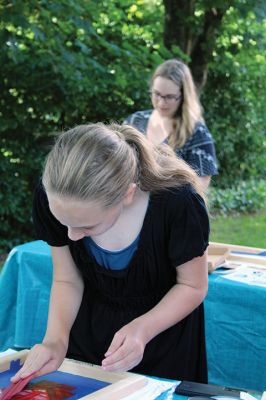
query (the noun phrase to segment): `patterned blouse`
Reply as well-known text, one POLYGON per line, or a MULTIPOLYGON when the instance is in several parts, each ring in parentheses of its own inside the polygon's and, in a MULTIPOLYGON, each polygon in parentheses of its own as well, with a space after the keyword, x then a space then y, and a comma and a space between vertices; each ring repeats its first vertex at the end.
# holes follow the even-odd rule
MULTIPOLYGON (((218 174, 218 168, 213 137, 204 123, 200 122, 197 123, 191 136, 182 147, 176 149, 176 154, 186 161, 198 174, 200 176, 210 176, 218 174)), ((133 126, 145 135, 151 114, 153 110, 137 111, 128 117, 123 123, 133 126)))

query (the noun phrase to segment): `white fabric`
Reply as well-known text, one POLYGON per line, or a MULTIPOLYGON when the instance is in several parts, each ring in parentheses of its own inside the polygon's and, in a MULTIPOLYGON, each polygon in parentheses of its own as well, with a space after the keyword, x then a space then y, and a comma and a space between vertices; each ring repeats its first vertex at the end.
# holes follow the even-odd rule
POLYGON ((123 400, 152 400, 156 399, 159 395, 167 391, 169 391, 168 392, 164 398, 165 400, 169 399, 169 400, 173 398, 172 396, 176 386, 181 382, 177 381, 172 381, 170 382, 152 378, 147 378, 148 380, 147 384, 141 389, 140 389, 132 394, 123 398, 123 400))

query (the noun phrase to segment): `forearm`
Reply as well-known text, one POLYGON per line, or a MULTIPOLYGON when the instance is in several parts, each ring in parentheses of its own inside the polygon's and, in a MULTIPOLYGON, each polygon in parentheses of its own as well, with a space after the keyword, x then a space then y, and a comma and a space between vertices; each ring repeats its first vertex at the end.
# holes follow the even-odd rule
POLYGON ((75 281, 75 284, 63 281, 54 280, 51 291, 49 312, 47 330, 43 342, 40 344, 35 344, 29 353, 23 366, 12 379, 13 382, 17 382, 18 380, 26 377, 34 373, 35 377, 49 373, 58 369, 65 357, 67 351, 69 334, 72 325, 78 311, 82 296, 83 290, 83 285, 82 280, 75 281))
POLYGON ((49 310, 48 320, 46 333, 44 338, 44 342, 56 341, 59 340, 66 345, 68 344, 69 333, 77 314, 81 303, 83 292, 83 285, 82 281, 73 283, 61 281, 54 281, 51 290, 49 310))
POLYGON ((53 263, 53 282, 51 291, 47 329, 44 340, 44 342, 50 342, 61 341, 66 346, 68 343, 69 333, 77 315, 82 299, 84 288, 83 280, 71 256, 68 246, 60 247, 53 247, 51 248, 53 263))
POLYGON ((139 322, 142 326, 142 330, 145 336, 145 342, 148 343, 153 338, 163 331, 167 329, 183 319, 202 303, 207 293, 207 288, 195 288, 182 284, 177 284, 170 289, 170 290, 155 307, 138 318, 139 322))

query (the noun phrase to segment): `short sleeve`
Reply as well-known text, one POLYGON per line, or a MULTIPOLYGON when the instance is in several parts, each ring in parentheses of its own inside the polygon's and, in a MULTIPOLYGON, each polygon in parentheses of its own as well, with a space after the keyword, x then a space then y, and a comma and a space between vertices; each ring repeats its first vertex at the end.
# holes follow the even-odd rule
POLYGON ((171 226, 170 233, 169 247, 168 251, 172 266, 176 267, 195 258, 203 255, 209 243, 209 236, 210 230, 208 213, 204 201, 201 196, 191 189, 186 189, 177 195, 175 207, 172 200, 171 212, 169 216, 171 220, 170 225, 171 226))
MULTIPOLYGON (((213 138, 205 124, 199 123, 196 127, 191 137, 180 151, 180 156, 201 176, 212 176, 218 174, 218 169, 215 148, 214 142, 213 138)), ((176 151, 179 153, 179 150, 176 151)))
POLYGON ((69 241, 67 233, 67 228, 63 225, 54 217, 49 208, 49 205, 46 193, 41 183, 39 183, 35 190, 33 198, 33 206, 32 213, 34 225, 36 233, 38 239, 43 240, 52 246, 59 247, 67 245, 69 241))

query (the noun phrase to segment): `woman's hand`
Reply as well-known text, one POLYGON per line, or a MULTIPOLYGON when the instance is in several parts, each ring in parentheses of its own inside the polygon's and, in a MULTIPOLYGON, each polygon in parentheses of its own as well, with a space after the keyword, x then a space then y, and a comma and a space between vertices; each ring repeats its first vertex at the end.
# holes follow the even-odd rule
POLYGON ((102 362, 102 366, 104 370, 113 371, 119 371, 119 372, 131 370, 134 367, 139 364, 143 357, 144 350, 147 343, 147 340, 144 333, 144 328, 142 323, 137 318, 131 322, 120 329, 120 330, 116 332, 109 348, 105 354, 105 358, 102 362))
POLYGON ((64 344, 60 342, 54 343, 44 343, 35 345, 30 351, 23 366, 11 380, 14 383, 20 379, 28 376, 35 372, 35 377, 49 373, 53 371, 57 370, 62 363, 64 359, 66 354, 67 348, 64 344))

